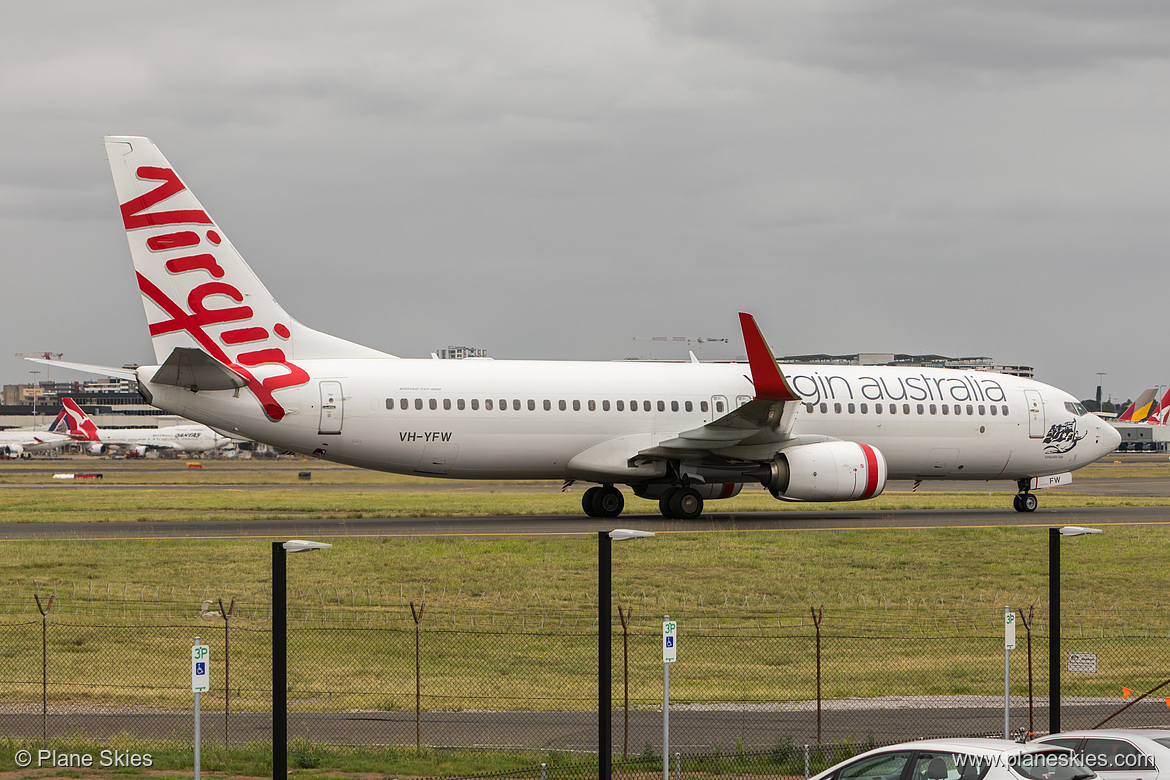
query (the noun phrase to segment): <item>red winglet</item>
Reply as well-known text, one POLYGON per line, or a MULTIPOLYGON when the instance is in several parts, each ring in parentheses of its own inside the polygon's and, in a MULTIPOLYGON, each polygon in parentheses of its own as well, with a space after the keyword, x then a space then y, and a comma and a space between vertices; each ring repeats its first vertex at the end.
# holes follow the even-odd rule
POLYGON ((801 398, 791 387, 778 366, 769 346, 764 339, 752 315, 741 312, 739 316, 757 400, 796 401, 801 398))

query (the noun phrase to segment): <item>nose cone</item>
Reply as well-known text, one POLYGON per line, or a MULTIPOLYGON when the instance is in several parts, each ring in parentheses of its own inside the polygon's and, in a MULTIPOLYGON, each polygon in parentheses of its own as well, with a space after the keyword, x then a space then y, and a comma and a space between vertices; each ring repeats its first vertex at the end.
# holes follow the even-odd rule
POLYGON ((1117 429, 1109 423, 1098 418, 1098 459, 1117 449, 1121 442, 1121 435, 1117 429))

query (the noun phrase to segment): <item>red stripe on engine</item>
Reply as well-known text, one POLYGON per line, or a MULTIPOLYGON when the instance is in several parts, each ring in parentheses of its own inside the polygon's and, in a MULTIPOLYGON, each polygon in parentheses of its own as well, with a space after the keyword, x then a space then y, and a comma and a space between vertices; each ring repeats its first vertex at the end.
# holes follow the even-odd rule
POLYGON ((873 497, 877 489, 880 475, 877 457, 873 448, 866 444, 858 443, 866 457, 867 471, 867 478, 866 487, 859 499, 867 499, 873 497))

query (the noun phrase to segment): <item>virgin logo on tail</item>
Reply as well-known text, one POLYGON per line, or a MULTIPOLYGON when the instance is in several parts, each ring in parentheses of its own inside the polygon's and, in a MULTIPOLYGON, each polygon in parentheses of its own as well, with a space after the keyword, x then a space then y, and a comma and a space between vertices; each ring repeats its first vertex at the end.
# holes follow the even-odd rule
MULTIPOLYGON (((140 291, 170 317, 150 324, 151 337, 182 331, 187 333, 203 350, 241 376, 270 419, 277 422, 285 416, 285 409, 273 396, 274 391, 303 384, 309 381, 308 373, 287 359, 284 350, 278 347, 243 348, 232 357, 227 350, 268 341, 273 335, 284 341, 291 337, 290 327, 285 323, 260 324, 255 322, 253 309, 245 305, 212 306, 208 300, 223 296, 241 305, 246 297, 235 285, 223 280, 225 273, 214 254, 224 240, 214 228, 197 231, 185 230, 148 237, 145 244, 150 253, 158 256, 168 274, 191 281, 184 306, 170 297, 139 271, 137 275, 140 291), (251 370, 263 366, 278 366, 285 372, 259 379, 251 370), (238 327, 209 332, 208 327, 239 323, 238 327)), ((172 169, 142 165, 135 171, 139 179, 162 183, 142 196, 127 201, 120 206, 124 225, 130 236, 135 229, 185 225, 216 226, 203 209, 146 211, 187 189, 172 169)))

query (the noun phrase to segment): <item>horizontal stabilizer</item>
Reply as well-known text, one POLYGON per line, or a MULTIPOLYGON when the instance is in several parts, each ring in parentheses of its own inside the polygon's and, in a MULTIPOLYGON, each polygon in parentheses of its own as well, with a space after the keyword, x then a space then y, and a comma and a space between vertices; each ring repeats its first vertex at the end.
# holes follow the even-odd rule
POLYGON ((90 364, 76 363, 58 360, 50 360, 38 358, 24 358, 27 360, 55 367, 63 368, 101 376, 112 377, 132 381, 136 380, 135 370, 130 369, 109 367, 90 364))
POLYGON ((199 349, 182 347, 176 347, 151 379, 153 383, 187 388, 193 391, 206 390, 224 390, 240 388, 246 386, 246 380, 226 366, 199 349))

